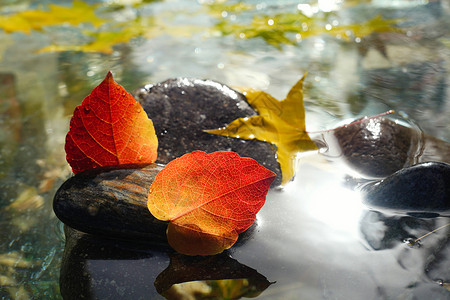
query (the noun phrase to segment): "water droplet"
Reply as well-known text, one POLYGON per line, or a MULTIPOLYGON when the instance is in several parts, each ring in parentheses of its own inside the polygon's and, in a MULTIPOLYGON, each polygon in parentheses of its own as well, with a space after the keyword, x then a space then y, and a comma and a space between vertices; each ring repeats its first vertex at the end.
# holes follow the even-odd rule
POLYGON ((126 95, 125 91, 124 93, 123 91, 122 96, 125 97, 126 95))
POLYGON ((234 159, 238 157, 239 155, 238 154, 233 152, 229 152, 228 155, 228 156, 230 159, 234 159))
POLYGON ((91 108, 89 106, 85 106, 84 109, 84 110, 86 114, 90 112, 91 108))
POLYGON ((138 161, 142 161, 143 157, 143 155, 141 155, 138 157, 138 161))
POLYGON ((445 285, 444 284, 444 281, 442 279, 438 279, 434 281, 441 286, 445 285))
POLYGON ((421 247, 420 241, 419 241, 414 238, 408 238, 403 240, 404 243, 411 247, 417 248, 421 247))

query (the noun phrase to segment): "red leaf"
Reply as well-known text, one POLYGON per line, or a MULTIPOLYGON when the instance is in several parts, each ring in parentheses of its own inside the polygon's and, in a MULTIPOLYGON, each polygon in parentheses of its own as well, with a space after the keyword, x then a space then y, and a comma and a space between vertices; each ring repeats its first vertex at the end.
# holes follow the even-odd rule
POLYGON ((152 122, 147 116, 141 105, 121 86, 114 81, 110 71, 104 80, 83 100, 82 104, 76 107, 70 123, 70 129, 66 137, 65 147, 67 160, 75 174, 85 170, 102 166, 135 163, 153 163, 157 156, 157 139, 152 122))
POLYGON ((210 255, 219 253, 233 245, 237 239, 239 234, 251 226, 256 218, 256 214, 263 206, 268 189, 276 174, 265 168, 250 158, 241 158, 238 154, 231 152, 216 152, 209 154, 199 151, 194 151, 172 161, 161 171, 157 175, 149 190, 148 207, 153 216, 161 220, 170 221, 167 233, 169 243, 178 252, 189 255, 210 255))

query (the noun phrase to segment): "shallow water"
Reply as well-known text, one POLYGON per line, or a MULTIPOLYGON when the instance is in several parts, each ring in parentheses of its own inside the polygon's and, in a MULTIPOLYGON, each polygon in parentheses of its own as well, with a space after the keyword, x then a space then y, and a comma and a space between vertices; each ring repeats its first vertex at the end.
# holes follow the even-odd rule
MULTIPOLYGON (((264 90, 282 100, 291 86, 306 72, 305 91, 306 125, 309 132, 334 128, 341 120, 380 113, 392 109, 402 112, 426 133, 450 141, 449 67, 450 46, 449 1, 303 1, 300 6, 298 1, 244 1, 256 6, 240 12, 232 7, 211 7, 208 1, 169 0, 165 1, 84 1, 90 5, 97 4, 96 13, 107 21, 98 30, 88 23, 73 25, 59 23, 26 33, 17 29, 10 32, 0 31, 0 227, 0 296, 5 299, 25 299, 60 298, 59 279, 64 247, 63 228, 52 212, 52 199, 56 189, 72 174, 65 160, 64 141, 72 111, 111 69, 117 81, 131 92, 146 84, 182 76, 212 79, 233 86, 247 86, 264 90), (262 33, 257 37, 226 35, 218 23, 246 25, 256 16, 267 15, 274 28, 284 28, 276 22, 300 9, 312 19, 294 25, 309 25, 301 38, 290 32, 285 34, 293 43, 264 39, 262 33), (112 46, 110 53, 79 51, 49 51, 49 46, 83 45, 101 39, 82 33, 87 30, 99 32, 110 30, 114 24, 133 23, 139 15, 149 22, 150 35, 112 46), (388 19, 398 19, 397 25, 403 32, 382 32, 363 36, 326 34, 327 28, 351 24, 362 24, 378 15, 388 19), (318 34, 306 35, 313 25, 322 28, 318 34)), ((346 175, 340 165, 317 153, 300 157, 297 178, 282 190, 270 190, 265 206, 258 216, 258 224, 248 239, 232 248, 228 253, 241 264, 253 269, 273 283, 261 292, 260 299, 406 299, 425 296, 442 300, 450 297, 444 285, 450 282, 449 226, 423 239, 420 247, 410 247, 404 240, 417 238, 449 222, 448 216, 426 219, 369 210, 361 204, 360 196, 346 186, 346 175)), ((119 283, 140 283, 137 294, 159 296, 153 284, 158 275, 168 266, 171 252, 164 248, 138 250, 139 256, 123 253, 137 259, 125 261, 111 254, 88 261, 98 286, 114 287, 119 296, 127 294, 127 286, 119 283), (121 272, 128 264, 134 273, 130 280, 121 272), (104 263, 117 270, 104 275, 104 263)), ((39 2, 45 5, 53 1, 2 1, 0 5, 1 16, 39 9, 39 2)), ((54 1, 63 6, 72 1, 54 1)))

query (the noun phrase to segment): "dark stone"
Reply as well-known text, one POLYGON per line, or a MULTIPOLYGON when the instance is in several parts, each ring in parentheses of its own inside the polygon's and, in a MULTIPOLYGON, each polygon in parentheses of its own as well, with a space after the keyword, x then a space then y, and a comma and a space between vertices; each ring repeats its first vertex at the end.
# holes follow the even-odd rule
MULTIPOLYGON (((154 218, 147 208, 148 191, 156 175, 165 166, 157 164, 132 164, 102 167, 82 172, 68 179, 56 192, 53 203, 53 208, 56 215, 62 222, 72 228, 82 232, 107 238, 128 240, 138 243, 154 244, 155 242, 167 244, 166 232, 168 223, 154 218)), ((251 238, 257 226, 256 220, 252 226, 239 235, 239 239, 235 246, 239 246, 251 238)))
POLYGON ((450 212, 450 164, 439 162, 428 162, 415 165, 411 167, 405 168, 378 182, 367 185, 363 189, 365 202, 370 206, 378 207, 409 212, 439 212, 443 214, 450 212))
POLYGON ((224 85, 214 81, 184 78, 169 79, 169 80, 153 85, 148 85, 136 93, 136 98, 141 104, 154 124, 155 130, 159 141, 157 162, 166 164, 172 160, 194 150, 201 150, 208 153, 219 151, 233 151, 244 157, 251 157, 259 163, 277 174, 272 186, 280 185, 281 181, 281 171, 275 156, 276 152, 271 144, 254 140, 246 140, 219 136, 203 132, 203 130, 224 127, 237 118, 255 116, 256 112, 250 107, 243 95, 224 85))
POLYGON ((360 119, 359 123, 349 125, 336 129, 334 133, 344 158, 352 168, 364 175, 376 178, 383 178, 406 166, 414 164, 420 135, 414 133, 412 129, 398 124, 386 118, 376 118, 372 119, 366 118, 360 119))
POLYGON ((147 207, 147 197, 149 188, 156 175, 164 166, 151 163, 150 165, 124 165, 112 167, 102 167, 82 172, 69 179, 59 188, 54 197, 53 208, 56 215, 62 222, 71 227, 86 233, 109 237, 137 240, 144 242, 166 241, 166 231, 168 223, 158 220, 151 215, 147 207))

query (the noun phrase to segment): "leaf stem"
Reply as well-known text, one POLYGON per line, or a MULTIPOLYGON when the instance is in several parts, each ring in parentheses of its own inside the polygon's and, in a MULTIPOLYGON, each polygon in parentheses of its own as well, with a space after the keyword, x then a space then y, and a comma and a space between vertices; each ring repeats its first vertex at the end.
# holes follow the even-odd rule
POLYGON ((414 239, 414 243, 415 243, 424 238, 433 233, 450 225, 450 223, 448 223, 444 225, 437 228, 430 232, 429 232, 426 234, 420 237, 415 240, 414 239))

